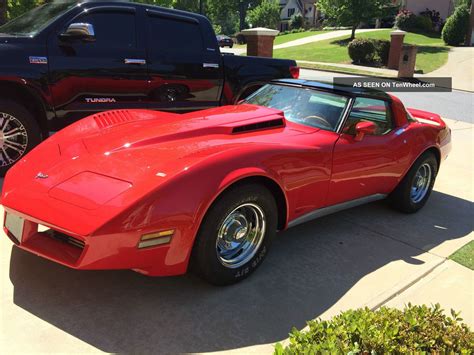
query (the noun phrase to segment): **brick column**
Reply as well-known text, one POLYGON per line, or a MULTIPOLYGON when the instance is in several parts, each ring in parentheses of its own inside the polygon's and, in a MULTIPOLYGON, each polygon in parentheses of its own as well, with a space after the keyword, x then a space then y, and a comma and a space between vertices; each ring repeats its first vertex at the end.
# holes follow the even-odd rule
POLYGON ((404 45, 402 48, 399 63, 399 67, 398 78, 411 78, 414 76, 416 61, 417 50, 418 50, 417 46, 411 45, 404 45))
POLYGON ((400 57, 406 32, 400 30, 396 30, 396 31, 391 32, 391 40, 389 56, 388 64, 388 68, 391 69, 398 69, 399 65, 400 57))
POLYGON ((247 29, 240 32, 244 35, 246 39, 247 43, 247 56, 273 57, 273 46, 274 40, 277 35, 280 31, 264 28, 255 28, 251 29, 247 29))

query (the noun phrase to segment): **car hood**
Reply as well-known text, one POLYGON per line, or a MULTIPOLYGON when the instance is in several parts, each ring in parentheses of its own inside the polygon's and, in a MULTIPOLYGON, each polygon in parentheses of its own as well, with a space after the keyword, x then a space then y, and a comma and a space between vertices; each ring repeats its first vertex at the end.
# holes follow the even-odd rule
POLYGON ((92 232, 100 221, 107 220, 177 175, 185 172, 209 157, 224 151, 254 144, 275 144, 275 134, 302 134, 296 127, 287 127, 282 111, 251 105, 229 106, 182 115, 144 110, 128 110, 104 112, 86 118, 55 134, 30 152, 7 173, 2 193, 2 203, 8 208, 30 215, 54 225, 61 224, 62 229, 83 235, 92 232), (72 219, 77 219, 79 209, 83 216, 88 215, 89 219, 80 223, 68 224, 67 218, 61 217, 61 223, 54 219, 56 214, 69 214, 72 219))

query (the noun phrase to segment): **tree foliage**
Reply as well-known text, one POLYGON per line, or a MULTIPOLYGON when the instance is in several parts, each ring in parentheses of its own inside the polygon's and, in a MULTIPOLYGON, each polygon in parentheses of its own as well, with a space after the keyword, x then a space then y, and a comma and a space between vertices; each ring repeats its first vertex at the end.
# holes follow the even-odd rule
POLYGON ((392 5, 392 0, 319 0, 317 6, 325 15, 339 26, 350 26, 352 30, 351 40, 355 38, 355 31, 362 22, 368 22, 374 19, 383 17, 384 15, 392 5))
POLYGON ((247 17, 247 22, 253 27, 265 27, 275 29, 277 29, 278 25, 280 21, 280 6, 276 0, 263 0, 262 3, 253 9, 250 10, 247 17))

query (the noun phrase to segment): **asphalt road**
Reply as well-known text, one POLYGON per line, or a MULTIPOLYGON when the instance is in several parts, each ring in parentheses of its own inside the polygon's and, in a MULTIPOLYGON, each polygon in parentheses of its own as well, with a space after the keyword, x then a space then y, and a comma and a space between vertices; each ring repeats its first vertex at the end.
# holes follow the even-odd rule
MULTIPOLYGON (((418 92, 398 92, 393 94, 402 100, 407 107, 420 109, 440 114, 442 117, 465 122, 473 123, 474 117, 474 93, 454 90, 452 92, 446 93, 418 92)), ((334 77, 347 77, 352 76, 336 73, 301 69, 301 78, 311 80, 323 80, 332 82, 334 77)))

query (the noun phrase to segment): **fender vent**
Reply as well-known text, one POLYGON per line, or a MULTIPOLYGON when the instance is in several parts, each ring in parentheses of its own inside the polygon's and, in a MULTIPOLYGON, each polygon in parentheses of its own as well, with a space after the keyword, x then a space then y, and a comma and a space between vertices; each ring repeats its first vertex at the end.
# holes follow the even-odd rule
POLYGON ((283 119, 275 119, 273 120, 265 121, 241 126, 233 128, 232 133, 241 133, 254 131, 268 129, 282 127, 286 126, 283 119))
POLYGON ((118 110, 114 111, 108 111, 94 115, 94 119, 99 128, 102 129, 115 125, 123 123, 134 120, 134 118, 128 111, 124 110, 118 110))

